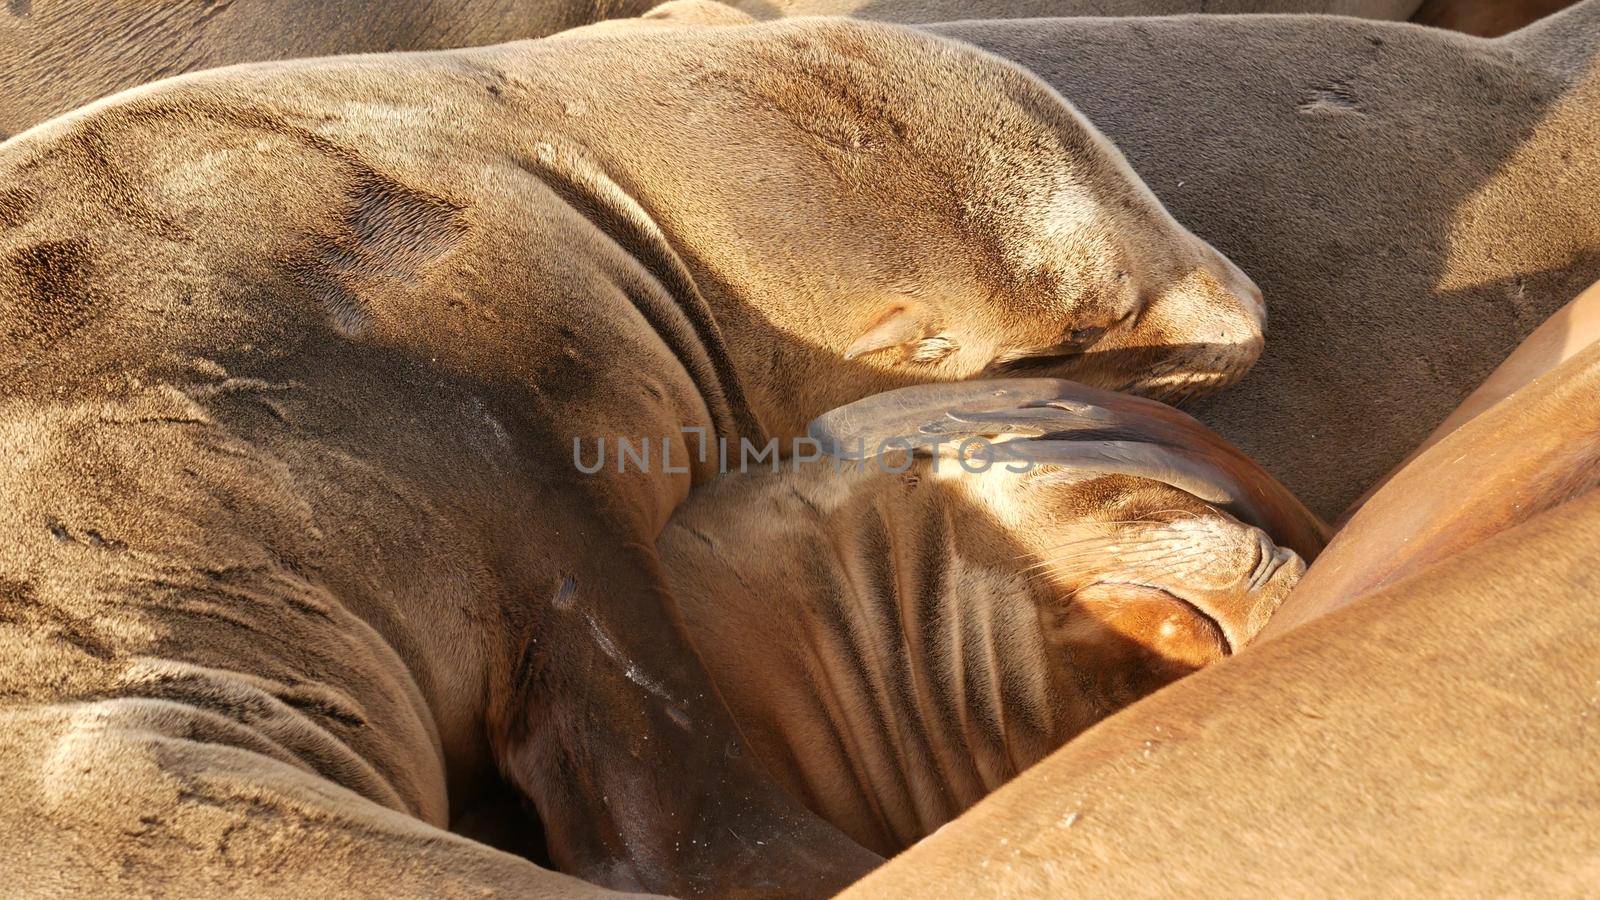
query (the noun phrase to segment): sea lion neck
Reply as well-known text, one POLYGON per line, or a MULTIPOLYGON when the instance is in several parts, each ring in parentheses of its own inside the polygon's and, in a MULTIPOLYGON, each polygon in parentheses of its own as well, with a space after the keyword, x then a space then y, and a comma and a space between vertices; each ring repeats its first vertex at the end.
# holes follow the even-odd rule
POLYGON ((1036 591, 1021 563, 966 557, 959 534, 981 510, 951 510, 953 495, 918 466, 898 479, 871 467, 841 474, 824 462, 779 476, 739 476, 707 485, 675 517, 661 539, 662 556, 693 640, 752 745, 787 790, 868 847, 889 854, 913 843, 994 790, 1059 743, 1060 694, 1036 591), (729 507, 764 510, 760 517, 718 515, 729 507))
POLYGON ((551 133, 534 142, 531 153, 517 158, 519 167, 534 176, 632 258, 654 279, 671 303, 663 304, 655 292, 631 292, 627 297, 678 359, 706 404, 717 437, 733 441, 746 439, 765 443, 766 429, 748 402, 728 351, 722 330, 695 277, 678 252, 673 241, 649 210, 581 143, 571 137, 551 133))
POLYGON ((925 152, 889 138, 859 146, 823 127, 888 129, 887 125, 828 108, 843 124, 776 107, 766 99, 777 81, 817 104, 827 100, 817 74, 802 66, 804 53, 837 53, 791 28, 763 25, 761 36, 736 27, 670 33, 577 35, 489 49, 480 59, 482 69, 502 79, 500 98, 518 107, 518 140, 531 160, 548 144, 558 161, 567 148, 581 147, 586 169, 605 173, 609 193, 626 194, 634 222, 648 220, 653 244, 670 248, 678 280, 663 282, 678 295, 697 318, 703 342, 725 351, 753 414, 770 437, 799 437, 810 419, 859 395, 894 386, 894 378, 840 358, 862 330, 891 300, 959 282, 965 298, 970 293, 964 259, 970 243, 947 224, 957 215, 950 195, 937 210, 904 200, 927 191, 882 183, 886 177, 927 179, 925 152), (917 235, 916 253, 904 246, 908 234, 917 235), (889 156, 906 165, 886 166, 889 156))

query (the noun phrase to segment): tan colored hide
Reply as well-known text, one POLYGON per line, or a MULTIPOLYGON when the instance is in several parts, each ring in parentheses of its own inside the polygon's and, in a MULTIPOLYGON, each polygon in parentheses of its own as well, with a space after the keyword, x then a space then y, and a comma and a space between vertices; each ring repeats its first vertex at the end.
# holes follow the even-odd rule
POLYGON ((1237 272, 1171 220, 1094 130, 1028 74, 951 41, 873 23, 818 19, 681 33, 644 28, 471 50, 240 66, 132 91, 0 144, 0 718, 0 877, 78 895, 114 879, 128 892, 320 894, 343 883, 364 894, 556 890, 570 881, 447 838, 439 828, 504 776, 538 812, 555 866, 615 887, 681 892, 825 893, 879 861, 786 796, 748 753, 682 631, 653 544, 674 506, 717 468, 682 428, 731 441, 791 435, 825 410, 930 370, 890 359, 844 360, 859 332, 916 296, 962 344, 933 368, 947 378, 976 376, 999 352, 1053 344, 1082 327, 1086 278, 1117 285, 1116 301, 1158 297, 1118 337, 1146 346, 1212 344, 1196 361, 1214 369, 1218 316, 1249 324, 1238 348, 1259 347, 1259 297, 1218 293, 1237 272), (576 444, 652 443, 657 465, 575 472, 576 444), (1148 293, 1107 271, 1106 248, 1171 282, 1148 293), (1072 208, 1110 210, 1118 227, 1058 214, 1072 208), (1236 315, 1177 301, 1224 297, 1236 315))
POLYGON ((1600 740, 1600 583, 1591 561, 1600 537, 1600 493, 1590 493, 1334 614, 1185 680, 1109 719, 845 893, 846 897, 1185 896, 1589 896, 1600 879, 1600 788, 1594 776, 1594 748, 1600 740))
POLYGON ((1506 34, 1571 5, 1572 0, 1424 0, 1409 20, 1415 23, 1459 31, 1473 35, 1491 37, 1506 34))

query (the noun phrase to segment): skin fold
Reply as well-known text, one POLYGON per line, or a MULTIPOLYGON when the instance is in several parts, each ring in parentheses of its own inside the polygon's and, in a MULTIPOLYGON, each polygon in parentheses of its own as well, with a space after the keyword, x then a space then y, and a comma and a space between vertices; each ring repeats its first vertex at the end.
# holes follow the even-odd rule
MULTIPOLYGON (((1194 410, 1293 487, 1319 515, 1333 518, 1400 461, 1529 331, 1600 273, 1595 197, 1594 44, 1596 5, 1590 0, 1499 41, 1472 41, 1447 32, 1376 22, 1324 19, 1197 18, 960 23, 939 30, 1008 56, 1046 78, 1102 126, 1183 220, 1237 259, 1266 287, 1277 323, 1273 345, 1256 379, 1194 410), (1133 57, 1144 67, 1136 80, 1127 75, 1133 57)), ((47 84, 46 73, 19 73, 0 82, 14 87, 47 84)), ((95 54, 80 48, 52 67, 60 73, 95 54)), ((44 26, 47 9, 41 2, 32 21, 3 34, 44 26)), ((314 53, 366 48, 333 43, 314 53)), ((40 54, 19 52, 0 58, 33 61, 40 54)), ((92 35, 94 28, 73 26, 66 34, 92 35)))
POLYGON ((1585 896, 1592 891, 1600 849, 1600 802, 1593 776, 1600 627, 1592 553, 1600 534, 1600 493, 1589 492, 1350 605, 1181 681, 1101 723, 847 891, 845 897, 956 895, 986 897, 1110 893, 1135 896, 1218 894, 1265 898, 1288 894, 1585 896))
POLYGON ((1591 747, 1599 735, 1594 548, 1600 534, 1596 448, 1600 344, 1580 342, 1592 294, 1587 292, 1532 337, 1475 394, 1463 421, 1399 470, 1331 541, 1247 652, 1113 716, 851 890, 845 896, 909 895, 933 888, 982 895, 1173 891, 1268 897, 1303 891, 1369 895, 1440 894, 1582 896, 1590 892, 1599 848, 1591 747), (1574 345, 1557 339, 1570 328, 1574 345))

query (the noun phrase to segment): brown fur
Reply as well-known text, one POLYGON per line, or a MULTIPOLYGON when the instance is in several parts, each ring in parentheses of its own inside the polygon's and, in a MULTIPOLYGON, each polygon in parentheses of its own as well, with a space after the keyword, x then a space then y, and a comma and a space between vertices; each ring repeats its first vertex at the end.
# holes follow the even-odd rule
POLYGON ((804 15, 839 15, 903 23, 929 23, 965 20, 1097 16, 1157 16, 1208 13, 1215 14, 1326 14, 1397 20, 1405 19, 1416 10, 1419 0, 744 0, 739 6, 759 18, 804 15))
POLYGON ((828 892, 877 860, 783 795, 748 753, 679 628, 652 545, 673 508, 716 464, 690 458, 690 426, 733 441, 790 435, 829 406, 910 380, 964 377, 1150 299, 1109 341, 1171 342, 1204 384, 1247 365, 1260 341, 1257 301, 1235 269, 1171 221, 1094 130, 1024 72, 954 44, 898 28, 819 21, 745 29, 617 31, 448 54, 355 58, 226 70, 142 89, 54 121, 0 147, 7 225, 0 234, 0 434, 4 434, 3 653, 7 878, 66 891, 116 880, 130 891, 420 892, 441 882, 525 894, 569 883, 448 839, 439 828, 503 774, 540 815, 559 866, 604 884, 676 891, 828 892), (681 469, 580 476, 572 469, 575 440, 664 439, 681 469), (889 347, 847 364, 841 356, 867 328, 905 316, 958 347, 938 361, 916 361, 889 347), (321 846, 337 861, 301 883, 305 848, 321 846))
MULTIPOLYGON (((447 49, 539 37, 601 20, 640 15, 660 0, 231 0, 8 0, 0 9, 0 139, 108 94, 162 78, 238 63, 355 53, 447 49)), ((758 17, 846 13, 861 18, 908 22, 1057 15, 1120 15, 1213 12, 1330 12, 1398 19, 1410 14, 1417 0, 1134 0, 987 0, 980 2, 877 0, 747 0, 733 4, 758 17)))
POLYGON ((1421 441, 1523 338, 1600 273, 1600 1, 1588 0, 1514 35, 1491 41, 1405 25, 1337 19, 1230 18, 961 23, 935 29, 1014 59, 1044 77, 1101 126, 1180 218, 1245 267, 1265 290, 1273 321, 1273 340, 1249 379, 1191 410, 1282 479, 1318 514, 1334 517, 1421 441))
POLYGON ((1466 423, 1583 350, 1600 338, 1600 282, 1553 315, 1523 341, 1509 357, 1398 466, 1345 513, 1346 518, 1355 513, 1364 502, 1414 459, 1466 423))
MULTIPOLYGON (((950 455, 905 466, 896 459, 845 465, 816 461, 790 472, 727 476, 697 490, 671 521, 658 545, 692 640, 758 757, 792 795, 869 848, 889 855, 916 841, 1098 720, 1166 684, 1249 644, 1305 568, 1298 556, 1187 493, 1144 479, 1102 475, 1091 465, 1038 465, 1021 474, 998 464, 974 474, 950 455)), ((1156 441, 1168 423, 1128 417, 1124 434, 1156 441)), ((1047 430, 1075 418, 1060 410, 1028 421, 1047 430)), ((1039 449, 1043 442, 1076 440, 1053 434, 1021 444, 1039 449)))
MULTIPOLYGON (((1269 629, 1280 634, 1469 548, 1594 488, 1600 481, 1600 343, 1590 341, 1563 361, 1532 363, 1552 349, 1551 332, 1542 329, 1483 386, 1489 394, 1505 390, 1507 396, 1473 416, 1404 466, 1354 514, 1269 629)), ((1562 331, 1583 323, 1594 294, 1574 302, 1565 315, 1546 325, 1562 331)), ((1474 395, 1480 404, 1491 397, 1474 395)))
POLYGON ((861 884, 860 890, 911 896, 930 883, 942 891, 1033 894, 1158 892, 1278 896, 1288 893, 1586 896, 1594 882, 1600 845, 1589 748, 1600 734, 1593 661, 1600 618, 1591 557, 1600 533, 1600 402, 1600 343, 1592 342, 1592 289, 1542 328, 1480 389, 1456 426, 1392 477, 1337 535, 1261 633, 1262 644, 1221 668, 1168 690, 1084 736, 956 823, 861 884))
POLYGON ((1591 492, 1357 603, 1194 675, 1102 723, 848 891, 845 897, 960 896, 1589 896, 1600 873, 1600 807, 1592 749, 1600 739, 1595 660, 1600 658, 1600 584, 1592 560, 1600 535, 1600 492, 1591 492))

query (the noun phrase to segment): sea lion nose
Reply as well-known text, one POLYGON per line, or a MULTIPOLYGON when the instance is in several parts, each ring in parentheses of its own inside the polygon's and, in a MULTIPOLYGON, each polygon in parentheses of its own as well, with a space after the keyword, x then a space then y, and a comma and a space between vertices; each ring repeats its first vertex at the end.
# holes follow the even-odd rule
POLYGON ((1257 330, 1264 333, 1266 324, 1267 313, 1262 290, 1246 273, 1230 260, 1218 253, 1218 259, 1222 268, 1222 282, 1224 289, 1238 299, 1241 304, 1253 319, 1257 330))

